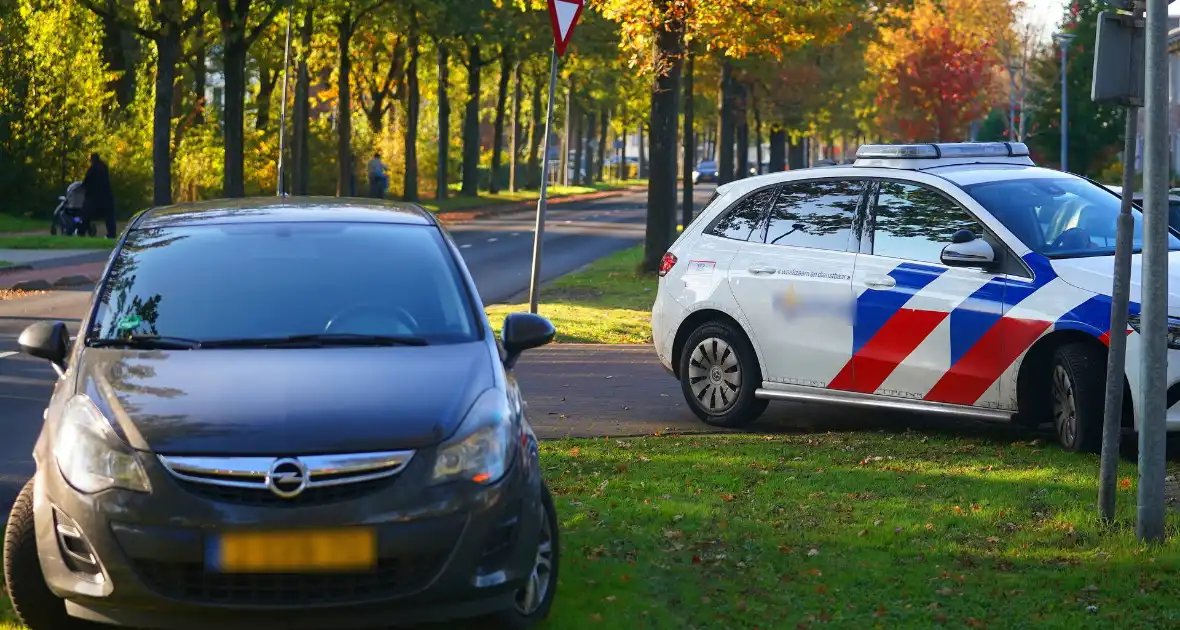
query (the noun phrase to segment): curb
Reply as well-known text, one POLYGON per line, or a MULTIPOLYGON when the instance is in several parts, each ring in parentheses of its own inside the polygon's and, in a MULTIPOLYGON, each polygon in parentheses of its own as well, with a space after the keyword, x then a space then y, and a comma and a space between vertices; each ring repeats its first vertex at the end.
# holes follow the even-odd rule
POLYGON ((20 265, 15 265, 4 267, 0 267, 0 276, 11 273, 35 270, 33 266, 26 264, 22 264, 20 265))

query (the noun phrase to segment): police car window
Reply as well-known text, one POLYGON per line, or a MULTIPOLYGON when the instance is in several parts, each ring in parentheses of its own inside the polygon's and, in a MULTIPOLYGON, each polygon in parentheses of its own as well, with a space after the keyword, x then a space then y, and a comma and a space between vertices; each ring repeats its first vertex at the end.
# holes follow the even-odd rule
POLYGON ((940 264, 942 249, 950 243, 954 233, 964 228, 982 236, 982 228, 966 211, 938 192, 916 185, 885 181, 880 183, 876 201, 874 240, 872 251, 875 255, 940 264))
MULTIPOLYGON (((1110 191, 1082 178, 1063 174, 1059 177, 986 182, 963 187, 966 191, 1030 249, 1051 258, 1065 258, 1110 255, 1114 253, 1117 219, 1121 209, 1121 198, 1110 191)), ((1143 224, 1141 210, 1133 207, 1133 252, 1141 252, 1143 224)), ((1180 250, 1180 240, 1169 233, 1168 246, 1170 250, 1180 250)))
POLYGON ((745 197, 726 213, 714 224, 709 233, 716 236, 745 241, 759 232, 767 206, 772 202, 777 191, 777 187, 767 187, 745 197))
POLYGON ((864 187, 864 182, 852 181, 822 180, 783 185, 771 211, 765 242, 770 244, 846 252, 853 223, 864 187))

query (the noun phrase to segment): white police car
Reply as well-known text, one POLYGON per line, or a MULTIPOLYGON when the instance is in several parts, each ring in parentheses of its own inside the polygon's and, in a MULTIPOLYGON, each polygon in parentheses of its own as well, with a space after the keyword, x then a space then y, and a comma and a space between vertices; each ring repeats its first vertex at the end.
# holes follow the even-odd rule
MULTIPOLYGON (((660 361, 678 377, 690 407, 708 424, 733 427, 755 420, 773 399, 931 412, 1033 424, 1052 421, 1061 445, 1070 450, 1096 450, 1100 444, 1116 226, 1121 199, 1103 186, 1076 175, 1035 166, 1021 142, 861 146, 854 165, 776 173, 726 184, 664 256, 651 327, 660 361)), ((1132 279, 1124 425, 1137 428, 1140 337, 1131 330, 1138 327, 1140 257, 1136 254, 1132 279)), ((1168 430, 1180 430, 1180 360, 1168 366, 1168 430)), ((1170 312, 1180 313, 1180 282, 1171 280, 1170 312)), ((1180 349, 1180 319, 1171 319, 1170 349, 1180 349)), ((1180 238, 1169 236, 1170 260, 1180 261, 1180 238)), ((1135 252, 1141 249, 1142 217, 1135 211, 1135 252)))

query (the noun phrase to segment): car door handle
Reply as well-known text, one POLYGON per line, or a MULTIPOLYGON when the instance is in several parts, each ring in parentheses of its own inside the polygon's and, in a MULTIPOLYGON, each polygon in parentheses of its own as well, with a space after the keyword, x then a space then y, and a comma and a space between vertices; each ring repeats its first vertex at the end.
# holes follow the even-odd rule
POLYGON ((887 275, 875 275, 866 277, 864 281, 866 286, 873 288, 894 288, 896 285, 896 279, 887 275))
POLYGON ((776 272, 776 268, 769 266, 758 264, 756 264, 749 267, 748 270, 751 274, 760 275, 764 275, 773 274, 776 272))

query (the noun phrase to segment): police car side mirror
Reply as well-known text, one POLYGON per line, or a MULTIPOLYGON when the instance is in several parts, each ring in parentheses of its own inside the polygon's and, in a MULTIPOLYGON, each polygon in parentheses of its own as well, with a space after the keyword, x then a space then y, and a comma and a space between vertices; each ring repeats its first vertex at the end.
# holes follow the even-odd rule
POLYGON ((968 231, 964 230, 955 234, 952 238, 952 243, 943 248, 941 255, 942 264, 953 267, 976 267, 987 268, 995 263, 995 251, 991 245, 984 240, 976 237, 968 231), (964 232, 969 236, 971 240, 961 240, 964 232))

